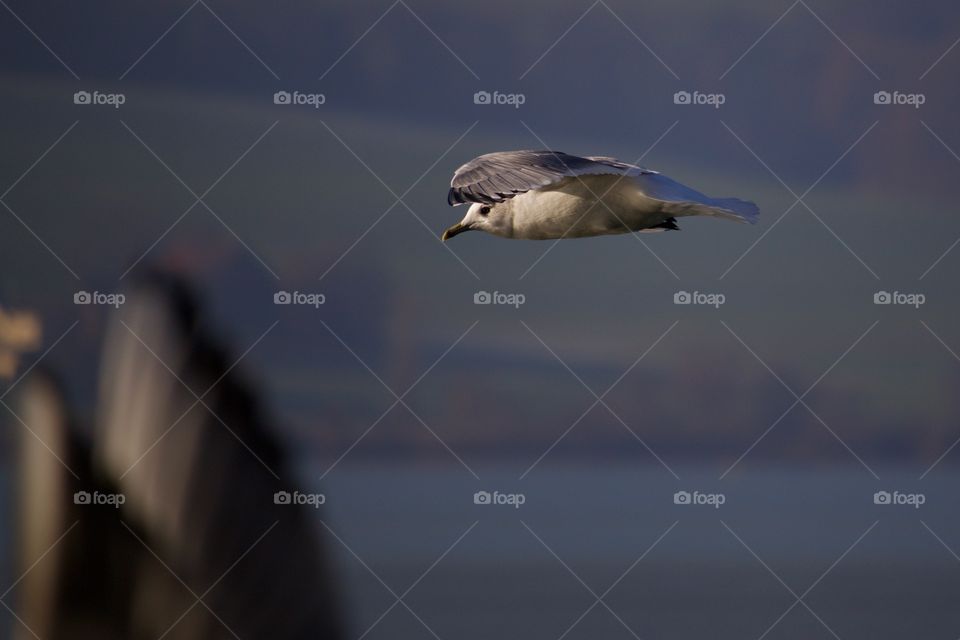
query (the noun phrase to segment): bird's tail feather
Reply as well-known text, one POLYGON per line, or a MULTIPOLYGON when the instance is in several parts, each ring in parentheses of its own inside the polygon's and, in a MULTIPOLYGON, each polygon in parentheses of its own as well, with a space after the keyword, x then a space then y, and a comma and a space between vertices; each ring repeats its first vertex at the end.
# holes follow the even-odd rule
POLYGON ((700 215, 713 216, 753 224, 757 223, 759 216, 759 209, 754 203, 734 198, 712 198, 665 176, 657 173, 650 173, 637 176, 633 179, 645 197, 661 201, 662 211, 673 216, 695 216, 700 215))
POLYGON ((712 199, 711 206, 707 207, 712 211, 706 215, 712 215, 723 218, 751 224, 756 224, 759 218, 759 209, 755 203, 734 198, 724 198, 720 199, 712 199))
POLYGON ((705 197, 701 200, 694 201, 664 202, 661 209, 670 215, 678 217, 693 216, 708 216, 731 220, 743 223, 755 224, 759 217, 759 209, 754 203, 733 198, 718 199, 705 197))

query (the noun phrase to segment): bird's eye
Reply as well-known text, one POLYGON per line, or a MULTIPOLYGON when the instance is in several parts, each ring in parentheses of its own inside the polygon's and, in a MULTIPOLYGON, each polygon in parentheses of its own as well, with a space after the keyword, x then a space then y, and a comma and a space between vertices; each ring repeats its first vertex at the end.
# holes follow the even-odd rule
POLYGON ((490 206, 482 206, 479 211, 481 215, 486 215, 490 212, 491 208, 490 206))

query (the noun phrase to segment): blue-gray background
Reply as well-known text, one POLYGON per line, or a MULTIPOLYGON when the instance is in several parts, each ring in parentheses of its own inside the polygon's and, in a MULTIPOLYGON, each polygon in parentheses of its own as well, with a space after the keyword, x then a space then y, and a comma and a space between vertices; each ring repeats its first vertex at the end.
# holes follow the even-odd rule
MULTIPOLYGON (((64 336, 44 361, 66 375, 76 407, 92 411, 99 337, 109 310, 73 305, 75 291, 122 291, 130 266, 161 265, 188 275, 211 308, 210 324, 241 354, 279 320, 240 364, 262 386, 305 484, 328 494, 327 524, 399 594, 477 520, 477 524, 410 594, 407 602, 440 638, 509 636, 557 639, 594 600, 573 572, 599 595, 673 523, 680 521, 605 599, 618 617, 599 604, 568 636, 760 636, 794 600, 763 562, 799 596, 869 528, 869 532, 808 595, 811 612, 798 604, 767 637, 956 637, 960 632, 955 600, 960 583, 960 521, 955 514, 960 369, 956 290, 959 180, 960 8, 948 2, 753 2, 444 3, 420 0, 268 6, 247 2, 53 4, 8 1, 0 10, 0 200, 0 304, 40 312, 47 346, 64 336), (462 214, 444 204, 451 171, 475 155, 498 149, 542 148, 636 160, 714 195, 755 199, 763 214, 756 228, 708 220, 681 220, 682 232, 550 243, 513 242, 469 233, 444 246, 436 236, 462 214), (675 490, 722 492, 728 501, 719 510, 672 504, 675 490), (521 509, 473 505, 474 490, 526 493, 521 509), (873 505, 878 489, 926 495, 922 508, 873 505), (277 290, 324 293, 321 308, 273 305, 277 290), (674 305, 678 290, 724 294, 721 308, 674 305), (72 96, 78 91, 124 94, 123 106, 75 105, 72 96), (522 307, 473 304, 480 290, 524 294, 522 307), (273 104, 276 91, 324 94, 321 107, 273 104), (924 294, 921 307, 873 304, 877 291, 924 294), (674 104, 677 91, 723 94, 722 107, 674 104), (478 90, 525 96, 522 106, 474 104, 478 90), (874 103, 879 91, 923 95, 922 106, 874 103), (602 402, 583 414, 632 365, 602 402), (415 382, 404 402, 384 413, 415 382)), ((341 567, 354 635, 363 634, 394 599, 342 545, 341 567)), ((368 637, 430 637, 428 629, 401 606, 377 623, 368 637)), ((20 426, 13 420, 3 434, 5 452, 20 426)))

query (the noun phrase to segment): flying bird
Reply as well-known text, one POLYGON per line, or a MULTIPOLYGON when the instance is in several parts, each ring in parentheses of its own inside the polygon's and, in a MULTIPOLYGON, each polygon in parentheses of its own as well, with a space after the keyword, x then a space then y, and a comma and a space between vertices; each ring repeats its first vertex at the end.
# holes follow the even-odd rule
POLYGON ((469 230, 480 230, 500 237, 537 240, 585 237, 633 232, 656 232, 679 229, 675 218, 687 216, 709 216, 755 224, 760 213, 755 203, 733 198, 711 198, 658 172, 623 162, 610 157, 583 157, 547 150, 524 150, 489 153, 473 159, 455 171, 448 195, 449 205, 470 204, 462 221, 446 229, 441 236, 444 241, 469 230))

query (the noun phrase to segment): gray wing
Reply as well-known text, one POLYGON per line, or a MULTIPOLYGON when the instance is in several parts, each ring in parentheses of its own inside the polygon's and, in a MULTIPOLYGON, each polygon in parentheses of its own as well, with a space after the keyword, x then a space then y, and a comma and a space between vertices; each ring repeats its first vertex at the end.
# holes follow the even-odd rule
POLYGON ((472 202, 487 204, 494 204, 531 190, 539 189, 569 177, 600 174, 633 175, 654 172, 607 157, 583 157, 547 150, 525 150, 521 151, 497 152, 479 156, 457 169, 453 177, 448 195, 448 204, 457 205, 472 202))

